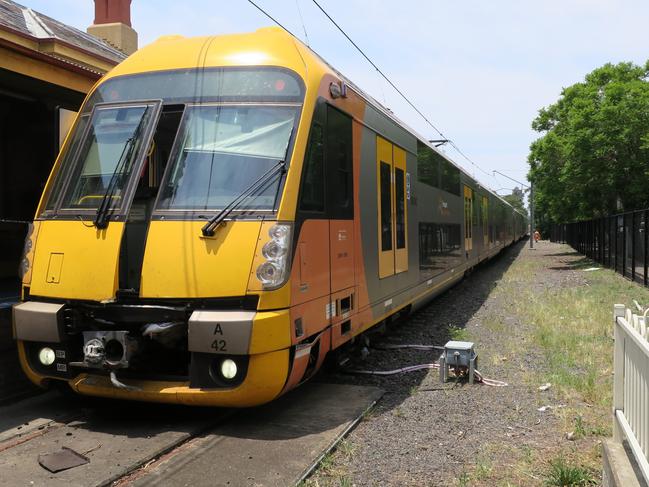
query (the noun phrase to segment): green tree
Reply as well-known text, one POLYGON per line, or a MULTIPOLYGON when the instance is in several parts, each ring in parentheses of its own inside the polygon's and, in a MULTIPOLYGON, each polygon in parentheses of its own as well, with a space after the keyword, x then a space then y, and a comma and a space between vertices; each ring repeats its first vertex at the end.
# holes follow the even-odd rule
POLYGON ((549 222, 567 222, 596 217, 621 211, 649 207, 649 194, 646 183, 649 172, 649 60, 643 68, 632 63, 606 64, 587 75, 584 81, 563 89, 558 102, 540 110, 531 127, 543 135, 531 144, 528 160, 530 167, 528 178, 534 184, 537 221, 544 227, 549 222))
POLYGON ((525 208, 524 201, 524 193, 521 188, 515 187, 512 191, 512 193, 508 195, 503 196, 503 199, 506 201, 516 209, 523 213, 524 215, 528 215, 527 209, 525 208))

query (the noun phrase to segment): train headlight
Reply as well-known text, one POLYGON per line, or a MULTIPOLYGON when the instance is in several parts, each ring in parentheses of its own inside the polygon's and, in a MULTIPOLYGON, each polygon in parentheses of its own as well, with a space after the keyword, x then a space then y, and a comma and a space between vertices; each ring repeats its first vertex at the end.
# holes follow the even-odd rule
POLYGON ((39 351, 38 356, 39 361, 45 366, 49 366, 53 364, 55 360, 55 354, 54 350, 48 347, 44 347, 39 351))
POLYGON ((265 286, 271 287, 278 281, 278 277, 281 273, 281 269, 273 262, 268 261, 261 264, 258 268, 256 272, 257 277, 262 283, 265 286))
POLYGON ((257 267, 256 272, 257 279, 260 281, 264 289, 273 289, 282 285, 288 276, 289 264, 289 259, 292 228, 290 224, 285 224, 277 223, 272 226, 268 232, 270 240, 264 244, 261 251, 262 257, 267 260, 257 267))
POLYGON ((238 370, 237 365, 235 361, 231 359, 225 359, 221 362, 220 369, 221 374, 226 380, 231 380, 235 378, 237 374, 238 370))
POLYGON ((273 240, 280 241, 288 239, 290 235, 290 229, 291 231, 290 225, 284 224, 276 224, 271 227, 269 231, 269 235, 273 240))
POLYGON ((267 259, 277 260, 286 254, 287 249, 279 244, 276 240, 271 240, 263 246, 262 251, 262 255, 267 259))

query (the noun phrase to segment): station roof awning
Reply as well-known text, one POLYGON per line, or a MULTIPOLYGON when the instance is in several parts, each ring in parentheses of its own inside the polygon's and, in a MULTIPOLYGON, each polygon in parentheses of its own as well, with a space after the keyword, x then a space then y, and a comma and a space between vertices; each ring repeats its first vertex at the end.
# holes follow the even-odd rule
POLYGON ((126 58, 126 55, 106 42, 98 38, 10 0, 0 0, 0 67, 75 90, 82 92, 88 91, 94 82, 114 66, 126 58))

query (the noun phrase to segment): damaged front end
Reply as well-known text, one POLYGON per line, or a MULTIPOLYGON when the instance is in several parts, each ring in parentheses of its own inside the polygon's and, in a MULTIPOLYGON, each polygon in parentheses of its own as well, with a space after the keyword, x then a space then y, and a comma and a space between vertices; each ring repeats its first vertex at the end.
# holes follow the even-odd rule
POLYGON ((182 306, 72 303, 62 304, 29 301, 14 307, 15 337, 23 343, 27 365, 34 372, 43 378, 69 381, 82 374, 108 377, 113 387, 128 391, 138 391, 137 381, 166 381, 187 383, 190 388, 210 389, 235 387, 245 379, 248 361, 248 347, 254 312, 238 311, 230 312, 206 311, 187 305, 182 306), (228 319, 234 312, 236 320, 228 319))

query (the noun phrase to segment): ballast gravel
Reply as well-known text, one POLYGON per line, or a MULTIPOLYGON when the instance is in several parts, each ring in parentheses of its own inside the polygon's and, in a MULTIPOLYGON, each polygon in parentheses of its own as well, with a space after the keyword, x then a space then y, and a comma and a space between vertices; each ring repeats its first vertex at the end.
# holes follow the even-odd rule
MULTIPOLYGON (((540 392, 539 385, 526 382, 526 370, 543 368, 543 359, 532 350, 521 354, 516 344, 527 324, 520 321, 511 311, 516 295, 493 296, 491 292, 515 259, 547 258, 557 252, 556 244, 540 242, 535 250, 529 250, 529 242, 519 242, 477 269, 456 286, 437 298, 424 309, 389 326, 385 334, 370 337, 370 355, 363 359, 357 354, 352 357, 351 369, 389 370, 417 364, 437 361, 440 351, 396 350, 377 350, 372 347, 384 344, 412 344, 443 345, 450 339, 449 326, 468 330, 479 356, 479 368, 485 377, 506 381, 508 387, 495 387, 451 381, 442 385, 437 369, 387 376, 348 375, 339 372, 322 374, 316 380, 378 386, 386 391, 381 401, 305 483, 310 486, 347 485, 352 486, 424 486, 491 485, 487 482, 469 482, 479 469, 509 468, 508 449, 501 445, 520 448, 523 444, 533 450, 563 439, 559 419, 550 412, 537 410, 542 405, 557 405, 551 388, 540 392), (483 324, 484 319, 493 319, 494 314, 500 318, 502 329, 496 334, 483 324)), ((547 270, 535 280, 534 287, 542 288, 579 285, 577 272, 547 270)), ((529 485, 541 485, 542 480, 529 478, 529 485)))

